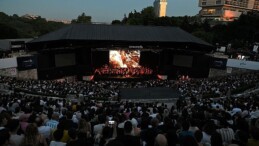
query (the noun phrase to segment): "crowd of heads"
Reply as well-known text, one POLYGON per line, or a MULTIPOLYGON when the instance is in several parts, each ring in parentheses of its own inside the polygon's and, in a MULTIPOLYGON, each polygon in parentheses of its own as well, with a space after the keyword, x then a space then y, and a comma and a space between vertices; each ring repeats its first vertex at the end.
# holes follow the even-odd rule
POLYGON ((149 103, 122 101, 99 101, 86 99, 80 100, 69 100, 65 98, 53 98, 20 93, 2 93, 0 96, 0 145, 52 145, 63 145, 116 146, 130 146, 134 145, 157 146, 194 146, 198 145, 209 146, 226 146, 230 145, 247 146, 259 145, 259 98, 257 93, 247 94, 237 98, 229 97, 213 99, 214 98, 202 98, 202 94, 210 92, 217 93, 222 96, 226 95, 228 91, 242 86, 256 83, 258 80, 258 73, 249 73, 240 75, 230 76, 214 79, 199 79, 184 81, 171 81, 153 80, 142 82, 117 82, 113 81, 83 82, 76 82, 72 83, 66 82, 23 80, 17 80, 13 78, 1 77, 1 82, 9 86, 9 89, 21 88, 49 94, 67 94, 71 92, 96 96, 102 96, 105 90, 108 92, 106 96, 109 98, 119 92, 120 87, 136 88, 155 87, 169 87, 178 88, 182 96, 190 98, 179 98, 176 103, 147 102, 149 103))

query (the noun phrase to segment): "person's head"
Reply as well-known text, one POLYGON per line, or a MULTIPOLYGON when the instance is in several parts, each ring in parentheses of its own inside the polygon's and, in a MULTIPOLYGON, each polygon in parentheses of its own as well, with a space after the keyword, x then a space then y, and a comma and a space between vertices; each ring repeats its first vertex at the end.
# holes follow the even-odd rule
POLYGON ((55 140, 56 141, 60 141, 62 139, 64 132, 63 134, 63 130, 57 129, 58 130, 54 131, 53 136, 55 140))
POLYGON ((62 120, 58 123, 57 128, 58 129, 64 130, 65 128, 65 123, 66 125, 65 120, 62 120))
POLYGON ((77 133, 76 129, 72 128, 68 130, 68 134, 71 139, 74 140, 77 138, 77 133))
POLYGON ((31 146, 35 144, 36 142, 37 144, 37 139, 38 141, 37 137, 39 134, 37 126, 34 124, 29 124, 26 128, 24 135, 25 135, 23 142, 23 145, 31 146))
POLYGON ((126 121, 128 122, 125 122, 124 127, 124 133, 126 134, 130 134, 132 130, 132 123, 130 121, 126 121))
POLYGON ((42 126, 43 125, 43 121, 41 117, 36 117, 35 122, 35 123, 37 126, 38 127, 42 126))
POLYGON ((223 146, 223 142, 221 134, 217 132, 214 132, 211 136, 211 146, 223 146))
POLYGON ((85 119, 80 119, 78 123, 78 127, 79 131, 83 130, 87 128, 88 128, 87 123, 85 119))
POLYGON ((151 118, 151 123, 152 127, 157 127, 159 124, 159 120, 157 118, 153 118, 152 120, 151 118))
POLYGON ((112 137, 113 129, 113 128, 106 126, 105 126, 102 131, 102 138, 107 139, 107 138, 111 138, 112 137))
POLYGON ((3 112, 1 113, 0 114, 0 126, 5 126, 7 124, 7 120, 8 121, 6 116, 4 112, 3 112))
POLYGON ((196 123, 195 119, 191 119, 190 122, 190 126, 195 127, 193 126, 197 126, 196 123))
POLYGON ((19 120, 17 119, 12 119, 9 121, 8 122, 6 126, 10 131, 10 132, 14 132, 18 130, 20 125, 19 120))
POLYGON ((194 137, 189 135, 187 137, 186 135, 183 139, 182 144, 181 146, 198 146, 198 144, 194 137))
POLYGON ((105 145, 108 146, 124 146, 124 145, 120 140, 116 139, 112 140, 111 140, 105 145))
POLYGON ((183 131, 188 131, 190 126, 190 123, 186 120, 185 119, 182 123, 182 127, 183 131))
POLYGON ((196 130, 194 134, 196 141, 200 143, 203 137, 202 131, 198 130, 197 131, 196 130))
POLYGON ((35 124, 29 124, 26 128, 25 132, 25 136, 34 136, 34 137, 38 135, 39 134, 38 129, 35 124))
POLYGON ((66 115, 67 117, 67 119, 71 120, 73 116, 73 112, 71 111, 67 111, 66 115))
POLYGON ((1 129, 0 132, 0 146, 5 146, 9 145, 10 134, 8 130, 5 128, 3 129, 1 129))
POLYGON ((104 123, 106 122, 106 116, 102 114, 100 114, 99 116, 98 114, 98 119, 99 123, 103 124, 104 123))
POLYGON ((59 114, 57 113, 53 113, 51 119, 54 120, 58 121, 59 119, 59 114))
POLYGON ((155 139, 155 141, 154 146, 167 146, 168 145, 166 137, 162 134, 158 134, 155 139))

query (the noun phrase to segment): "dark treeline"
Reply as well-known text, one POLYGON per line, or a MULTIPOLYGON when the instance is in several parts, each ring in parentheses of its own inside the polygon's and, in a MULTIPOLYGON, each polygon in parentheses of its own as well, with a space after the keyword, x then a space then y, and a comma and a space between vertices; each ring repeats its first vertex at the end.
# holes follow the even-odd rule
MULTIPOLYGON (((221 45, 226 45, 230 43, 232 44, 232 48, 239 48, 243 49, 252 48, 253 42, 259 42, 259 13, 249 13, 245 15, 241 15, 240 18, 232 22, 220 22, 209 20, 203 20, 198 16, 190 16, 168 17, 160 17, 162 18, 155 17, 153 7, 148 7, 139 12, 135 11, 123 16, 122 20, 113 20, 112 23, 114 25, 141 25, 164 26, 174 26, 179 27, 188 32, 214 45, 218 44, 221 45)), ((0 12, 0 39, 17 38, 21 38, 36 37, 58 29, 66 25, 60 22, 54 22, 48 21, 44 18, 38 17, 35 19, 31 19, 20 17, 15 14, 13 16, 9 16, 2 12, 0 12)), ((76 18, 72 20, 72 23, 91 23, 91 16, 88 16, 83 13, 76 18)))
POLYGON ((13 16, 9 16, 2 12, 0 12, 0 39, 6 39, 25 38, 30 38, 39 36, 55 30, 64 26, 64 24, 60 22, 56 22, 48 21, 44 18, 41 18, 40 16, 34 19, 30 19, 22 17, 17 16, 19 15, 14 14, 13 16))
POLYGON ((245 15, 241 15, 239 19, 232 22, 220 22, 209 20, 203 20, 203 22, 199 16, 192 16, 170 17, 163 17, 159 18, 154 15, 153 7, 148 7, 139 12, 135 11, 131 12, 127 15, 124 15, 124 18, 121 20, 116 20, 112 21, 112 24, 117 25, 143 25, 166 26, 175 26, 179 27, 188 32, 214 45, 217 43, 220 45, 226 45, 231 43, 233 48, 241 48, 250 47, 255 41, 259 42, 259 14, 249 13, 245 15))

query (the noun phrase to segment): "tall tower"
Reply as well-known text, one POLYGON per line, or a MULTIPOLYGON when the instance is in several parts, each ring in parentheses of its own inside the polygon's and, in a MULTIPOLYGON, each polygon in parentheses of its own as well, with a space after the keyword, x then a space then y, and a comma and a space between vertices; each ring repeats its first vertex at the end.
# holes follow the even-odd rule
POLYGON ((166 16, 166 12, 167 0, 155 0, 154 3, 154 7, 155 15, 158 17, 162 17, 166 16))

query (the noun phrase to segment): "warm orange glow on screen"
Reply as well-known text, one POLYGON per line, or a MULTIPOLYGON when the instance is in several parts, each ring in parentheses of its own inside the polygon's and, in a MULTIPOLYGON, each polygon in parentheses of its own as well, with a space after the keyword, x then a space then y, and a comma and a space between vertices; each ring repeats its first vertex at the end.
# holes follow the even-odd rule
POLYGON ((139 63, 140 55, 140 51, 138 50, 111 50, 109 53, 109 63, 112 68, 133 68, 140 67, 139 63))

